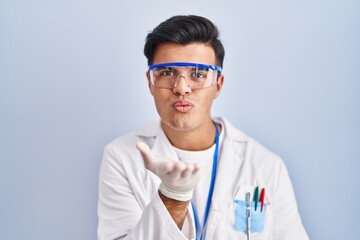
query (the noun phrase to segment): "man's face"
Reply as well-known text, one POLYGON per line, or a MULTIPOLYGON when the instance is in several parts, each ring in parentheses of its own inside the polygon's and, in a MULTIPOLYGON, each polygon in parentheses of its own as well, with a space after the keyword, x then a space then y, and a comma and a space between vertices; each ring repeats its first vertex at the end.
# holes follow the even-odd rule
MULTIPOLYGON (((158 113, 159 114, 164 128, 171 128, 180 131, 189 131, 205 125, 212 121, 211 118, 210 112, 213 101, 217 96, 221 89, 223 81, 223 77, 221 74, 217 82, 210 87, 193 90, 187 85, 185 78, 181 77, 178 80, 174 89, 167 89, 154 87, 151 83, 149 73, 147 71, 147 75, 150 91, 153 96, 158 113)), ((153 60, 153 64, 176 62, 186 62, 199 63, 211 65, 216 65, 215 51, 208 45, 203 43, 194 43, 183 46, 178 44, 169 43, 165 43, 159 45, 156 49, 153 60)))

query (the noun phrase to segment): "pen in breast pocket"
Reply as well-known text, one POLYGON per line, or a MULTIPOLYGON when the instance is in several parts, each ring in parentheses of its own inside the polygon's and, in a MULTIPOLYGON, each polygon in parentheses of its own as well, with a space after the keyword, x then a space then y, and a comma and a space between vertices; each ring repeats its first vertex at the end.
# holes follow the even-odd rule
POLYGON ((250 240, 250 236, 251 222, 251 205, 250 196, 250 192, 247 192, 246 195, 247 211, 246 210, 247 214, 247 240, 250 240))
POLYGON ((255 190, 253 201, 255 202, 255 211, 257 211, 258 200, 259 194, 259 187, 257 186, 255 190))
POLYGON ((261 206, 260 210, 262 213, 263 209, 265 196, 265 188, 262 188, 260 195, 260 199, 259 200, 261 204, 261 206))

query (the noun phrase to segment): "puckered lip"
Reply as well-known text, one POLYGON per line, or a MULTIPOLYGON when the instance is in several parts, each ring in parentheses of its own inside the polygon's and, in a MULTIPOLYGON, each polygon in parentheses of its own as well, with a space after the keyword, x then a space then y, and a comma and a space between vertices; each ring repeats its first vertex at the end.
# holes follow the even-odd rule
POLYGON ((183 100, 179 101, 177 101, 172 104, 173 107, 177 110, 181 112, 186 112, 192 109, 194 106, 191 102, 183 100))

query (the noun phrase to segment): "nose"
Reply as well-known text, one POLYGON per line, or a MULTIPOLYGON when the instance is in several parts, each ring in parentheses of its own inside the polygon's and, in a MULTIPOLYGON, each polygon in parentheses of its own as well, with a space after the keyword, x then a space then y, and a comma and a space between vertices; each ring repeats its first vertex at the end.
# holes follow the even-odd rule
POLYGON ((187 95, 191 93, 191 89, 188 83, 187 82, 186 77, 182 75, 181 74, 175 83, 173 90, 173 92, 177 95, 187 95))

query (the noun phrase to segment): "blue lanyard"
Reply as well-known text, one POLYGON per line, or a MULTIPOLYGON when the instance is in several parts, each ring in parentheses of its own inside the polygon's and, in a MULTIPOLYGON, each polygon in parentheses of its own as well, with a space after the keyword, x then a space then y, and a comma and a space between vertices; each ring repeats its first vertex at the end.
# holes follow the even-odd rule
MULTIPOLYGON (((217 166, 218 157, 219 137, 219 131, 217 126, 215 122, 214 124, 216 129, 216 137, 215 141, 216 141, 214 154, 213 159, 212 173, 211 178, 207 202, 205 211, 204 220, 202 231, 202 233, 205 228, 210 208, 213 193, 215 180, 216 176, 217 166)), ((195 224, 196 236, 196 240, 198 240, 198 233, 199 225, 195 208, 192 202, 191 203, 194 216, 195 224)), ((200 232, 200 240, 202 240, 202 235, 200 232)))

